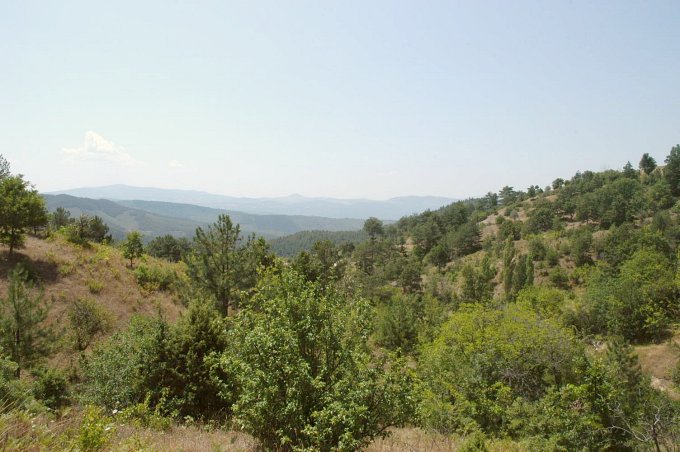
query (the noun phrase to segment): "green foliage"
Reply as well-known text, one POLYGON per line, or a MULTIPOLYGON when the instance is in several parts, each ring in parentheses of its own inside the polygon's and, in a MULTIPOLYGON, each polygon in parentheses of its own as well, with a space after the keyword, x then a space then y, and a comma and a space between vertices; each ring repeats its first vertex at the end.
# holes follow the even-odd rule
POLYGON ((321 241, 314 244, 310 253, 302 252, 296 257, 292 263, 292 267, 310 281, 318 281, 322 285, 326 285, 334 281, 338 281, 343 275, 345 270, 346 262, 343 258, 343 254, 340 248, 335 246, 331 241, 321 241))
POLYGON ((133 263, 134 259, 140 258, 144 252, 144 247, 142 242, 142 238, 141 234, 137 231, 133 231, 128 233, 125 241, 123 242, 122 247, 123 255, 125 258, 130 260, 130 267, 133 267, 133 263))
POLYGON ((87 402, 110 409, 120 409, 143 401, 148 388, 145 384, 146 378, 150 371, 149 365, 160 355, 156 340, 163 328, 162 322, 158 320, 139 317, 133 317, 130 325, 127 330, 113 335, 107 342, 99 344, 88 357, 83 357, 82 367, 85 382, 83 388, 82 397, 87 402))
POLYGON ((155 257, 165 259, 171 262, 178 262, 186 257, 191 252, 191 243, 185 238, 176 238, 169 234, 163 236, 157 237, 149 242, 146 247, 146 253, 155 257))
POLYGON ((112 316, 108 311, 93 300, 85 298, 75 300, 68 311, 68 316, 73 337, 74 345, 76 350, 81 351, 85 350, 90 344, 96 335, 101 333, 105 333, 109 331, 112 323, 112 316))
POLYGON ((0 178, 0 243, 9 246, 9 254, 12 256, 14 249, 22 247, 25 239, 25 232, 27 228, 36 228, 47 224, 47 216, 44 201, 37 191, 20 175, 0 178))
POLYGON ((210 302, 196 300, 191 302, 185 316, 173 327, 161 319, 134 318, 127 330, 116 334, 107 342, 99 345, 82 363, 85 380, 84 389, 84 401, 111 409, 122 409, 144 403, 152 407, 158 415, 189 416, 196 418, 214 418, 229 412, 229 404, 225 404, 218 396, 218 388, 212 379, 210 366, 205 359, 211 354, 225 351, 226 346, 225 325, 222 317, 210 302))
POLYGON ((620 335, 629 340, 639 340, 659 338, 665 334, 671 320, 677 318, 677 291, 674 280, 674 267, 665 256, 653 250, 641 249, 621 265, 620 274, 613 277, 601 270, 593 273, 589 281, 585 301, 590 312, 589 325, 592 331, 620 335))
POLYGON ((365 221, 363 226, 363 230, 369 237, 370 241, 375 241, 375 239, 384 235, 384 229, 382 221, 375 217, 370 217, 365 221))
POLYGON ((673 196, 680 197, 680 145, 676 145, 671 150, 665 161, 666 165, 664 169, 664 176, 668 182, 673 196))
POLYGON ((57 230, 70 224, 75 220, 71 217, 71 213, 67 210, 62 207, 58 207, 55 211, 50 214, 49 221, 50 227, 55 230, 57 230))
MULTIPOLYGON (((359 448, 376 436, 385 434, 387 427, 404 423, 410 407, 409 380, 397 362, 386 370, 383 363, 375 362, 365 348, 370 329, 370 306, 363 300, 345 299, 333 291, 323 290, 293 271, 284 268, 276 272, 270 272, 261 282, 256 296, 237 316, 229 337, 231 348, 221 356, 219 366, 227 376, 231 376, 236 387, 236 402, 233 407, 239 425, 260 440, 264 448, 313 448, 323 450, 351 450, 359 448)), ((226 396, 232 394, 231 379, 220 378, 226 396)))
POLYGON ((476 430, 466 437, 465 440, 461 446, 460 452, 488 452, 489 448, 488 450, 486 443, 487 439, 485 434, 482 431, 476 430))
POLYGON ((270 240, 271 248, 276 255, 283 257, 293 257, 304 251, 309 252, 315 243, 326 240, 343 249, 345 254, 350 254, 358 244, 362 243, 368 240, 368 236, 363 230, 353 231, 324 231, 315 230, 311 231, 302 231, 282 237, 270 240))
POLYGON ((474 267, 468 264, 463 267, 460 274, 462 280, 461 287, 460 298, 463 302, 472 303, 487 303, 492 300, 495 286, 493 281, 496 275, 496 269, 491 265, 489 257, 485 255, 479 267, 474 267))
POLYGON ((208 227, 206 231, 201 228, 196 229, 193 251, 187 260, 188 272, 190 279, 195 287, 215 300, 221 313, 227 317, 231 305, 237 303, 243 296, 243 291, 252 290, 257 282, 257 268, 271 265, 272 261, 266 242, 262 239, 256 240, 250 236, 245 246, 241 246, 240 227, 232 223, 228 215, 220 215, 216 223, 208 227))
POLYGON ((160 430, 169 430, 172 424, 172 419, 162 415, 160 411, 161 404, 154 409, 150 408, 150 398, 148 395, 143 402, 132 405, 117 413, 117 418, 121 420, 136 426, 147 429, 160 430))
POLYGON ((154 291, 158 290, 165 291, 169 291, 173 289, 179 278, 176 272, 171 268, 165 266, 141 264, 135 269, 134 275, 137 282, 141 287, 148 291, 154 291))
POLYGON ((10 166, 9 162, 6 160, 2 154, 0 154, 0 179, 4 179, 10 176, 11 175, 10 166))
POLYGON ((504 241, 509 238, 512 240, 519 240, 521 237, 521 232, 522 226, 521 222, 515 222, 511 220, 506 220, 501 222, 499 226, 498 235, 499 240, 504 241))
POLYGON ((501 310, 494 310, 478 305, 467 305, 453 315, 442 327, 438 337, 423 348, 419 371, 422 378, 420 416, 425 426, 446 433, 456 431, 463 433, 481 428, 488 432, 499 432, 509 420, 508 410, 516 398, 532 401, 541 399, 552 386, 559 387, 574 381, 584 357, 582 349, 571 332, 549 318, 543 318, 524 305, 510 305, 501 310))
POLYGON ((376 343, 391 350, 401 350, 405 352, 409 352, 413 350, 418 338, 418 320, 422 311, 422 301, 420 297, 412 295, 406 295, 397 293, 386 302, 376 307, 375 330, 375 335, 376 343))
POLYGON ((402 268, 402 269, 398 277, 398 283, 405 293, 415 293, 420 291, 422 287, 422 265, 416 259, 409 259, 402 268))
POLYGON ((17 364, 16 374, 19 378, 22 369, 29 367, 38 362, 50 352, 53 334, 51 329, 43 324, 47 316, 49 306, 44 301, 42 292, 33 290, 32 284, 28 280, 28 275, 23 266, 19 265, 10 272, 8 293, 6 298, 0 298, 0 345, 8 354, 10 359, 17 364))
POLYGON ((644 153, 639 163, 639 168, 644 174, 649 175, 657 166, 655 159, 648 154, 649 153, 644 153))
POLYGON ((534 234, 550 230, 554 224, 556 213, 555 205, 551 202, 543 201, 545 202, 538 203, 532 211, 527 221, 524 226, 524 233, 529 234, 534 234))
POLYGON ((517 438, 523 438, 532 445, 531 450, 601 450, 609 445, 608 433, 591 399, 591 387, 586 384, 570 384, 559 387, 550 387, 545 396, 536 401, 516 400, 510 409, 511 420, 506 429, 511 436, 517 438))
POLYGON ((481 249, 480 238, 480 232, 479 228, 475 222, 469 222, 458 227, 446 236, 446 241, 451 251, 453 256, 464 256, 475 252, 481 249))
POLYGON ((0 400, 3 404, 0 404, 0 413, 3 413, 12 408, 27 408, 33 405, 33 401, 28 383, 24 380, 20 380, 17 376, 18 364, 12 361, 7 357, 2 349, 0 349, 0 400))
POLYGON ((51 368, 46 369, 38 369, 33 372, 35 379, 33 386, 33 394, 36 399, 52 410, 56 410, 66 405, 69 400, 69 394, 67 378, 62 372, 51 368))
POLYGON ((529 238, 529 253, 535 261, 540 261, 545 260, 548 249, 543 239, 537 236, 529 238))
POLYGON ((89 242, 102 243, 112 243, 112 238, 109 232, 109 228, 99 216, 91 216, 81 214, 79 218, 74 220, 70 218, 70 213, 61 207, 53 214, 52 221, 55 228, 64 227, 67 240, 75 244, 83 246, 87 246, 89 242))
POLYGON ((104 415, 103 410, 97 407, 89 406, 85 408, 81 425, 76 439, 79 449, 85 452, 95 452, 104 450, 109 442, 113 433, 113 425, 108 417, 104 415))
POLYGON ((559 289, 542 286, 531 286, 525 288, 518 292, 515 303, 528 306, 535 312, 547 318, 555 316, 560 313, 564 306, 567 296, 567 292, 559 289))
POLYGON ((586 227, 582 227, 575 231, 571 236, 570 249, 570 254, 576 265, 581 266, 592 263, 592 261, 590 253, 593 240, 592 237, 592 233, 590 229, 586 227))
POLYGON ((87 283, 88 289, 91 294, 98 294, 102 291, 104 287, 104 283, 98 280, 94 279, 91 279, 87 281, 87 283))
POLYGON ((226 402, 219 397, 220 386, 216 384, 212 377, 220 374, 218 370, 213 370, 207 358, 211 355, 224 352, 227 348, 226 329, 225 321, 213 304, 204 300, 193 300, 186 313, 177 325, 170 327, 160 323, 152 333, 153 345, 159 351, 150 357, 145 375, 144 382, 149 404, 154 407, 157 414, 169 414, 197 419, 217 419, 229 413, 231 401, 226 402))

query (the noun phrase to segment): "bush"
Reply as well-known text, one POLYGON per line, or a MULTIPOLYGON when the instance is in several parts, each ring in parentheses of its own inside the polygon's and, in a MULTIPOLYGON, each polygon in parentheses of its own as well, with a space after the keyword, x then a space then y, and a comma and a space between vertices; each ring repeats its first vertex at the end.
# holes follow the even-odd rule
POLYGON ((590 309, 591 315, 588 324, 592 332, 619 335, 631 341, 657 339, 665 335, 672 319, 677 318, 678 312, 677 303, 678 299, 673 264, 663 255, 653 250, 643 249, 636 252, 632 257, 621 264, 619 274, 613 276, 603 268, 598 268, 589 279, 585 299, 586 306, 590 309))
POLYGON ((552 247, 548 247, 550 248, 547 248, 545 257, 548 265, 552 267, 558 265, 559 261, 559 255, 557 251, 552 247))
POLYGON ((81 451, 92 452, 104 450, 108 443, 113 432, 113 425, 108 417, 104 415, 102 409, 97 407, 89 406, 85 408, 82 421, 77 438, 77 443, 81 451))
POLYGON ((59 409, 67 404, 69 399, 68 392, 68 383, 64 374, 56 369, 40 369, 33 372, 35 379, 33 386, 33 393, 36 399, 43 403, 44 405, 53 410, 59 409))
POLYGON ((73 339, 76 350, 82 351, 86 349, 97 334, 109 331, 111 324, 111 314, 93 300, 89 299, 81 299, 75 301, 69 310, 68 315, 73 333, 73 339))
POLYGON ((16 376, 16 372, 18 365, 3 355, 2 349, 0 349, 0 402, 0 412, 4 412, 9 409, 18 407, 23 408, 33 405, 33 401, 30 389, 25 381, 19 380, 16 376))
POLYGON ((234 385, 237 389, 233 410, 240 425, 259 440, 265 449, 280 449, 357 450, 377 436, 384 435, 389 426, 402 424, 408 417, 411 401, 409 388, 412 383, 400 361, 389 367, 373 358, 365 347, 370 330, 370 306, 364 300, 347 300, 329 288, 323 289, 289 269, 281 269, 281 274, 269 273, 264 277, 253 300, 237 316, 229 336, 230 346, 215 364, 227 377, 217 379, 223 387, 223 394, 232 397, 234 385))
POLYGON ((569 289, 569 279, 568 275, 565 270, 559 267, 552 269, 549 273, 549 280, 552 285, 557 288, 564 289, 569 289))
POLYGON ((437 338, 423 348, 419 370, 422 383, 419 413, 424 426, 445 433, 464 432, 479 429, 489 432, 500 432, 510 419, 509 410, 515 399, 534 401, 544 396, 550 387, 563 385, 576 380, 585 353, 572 332, 551 319, 544 319, 530 308, 522 305, 512 304, 501 310, 489 309, 479 305, 465 305, 443 325, 437 338))
POLYGON ((418 337, 418 327, 417 322, 421 308, 421 301, 419 297, 396 294, 392 299, 376 308, 375 329, 375 336, 377 344, 392 350, 400 349, 406 352, 410 352, 415 345, 418 337))
POLYGON ((533 258, 534 260, 541 261, 545 259, 547 250, 545 243, 540 237, 532 237, 529 241, 529 253, 533 258))
POLYGON ((143 401, 147 391, 145 380, 147 374, 151 371, 150 364, 160 356, 158 345, 158 339, 164 328, 161 320, 139 317, 134 317, 128 329, 111 337, 109 341, 96 347, 91 355, 83 358, 82 367, 85 380, 82 397, 87 402, 110 409, 120 409, 143 401))
POLYGON ((88 280, 87 285, 90 293, 94 294, 98 294, 102 291, 104 287, 104 283, 98 280, 88 280))
POLYGON ((151 291, 159 290, 166 291, 173 289, 174 285, 178 278, 176 272, 170 268, 157 266, 149 266, 145 264, 140 264, 135 271, 135 277, 139 285, 146 290, 151 291))
POLYGON ((205 360, 210 354, 224 351, 226 344, 224 322, 212 303, 192 301, 183 318, 174 326, 169 325, 161 319, 135 317, 128 329, 115 335, 107 342, 100 345, 83 363, 85 381, 83 398, 88 402, 103 406, 109 409, 123 409, 145 402, 157 415, 187 416, 212 419, 228 413, 230 405, 221 400, 218 395, 219 387, 211 377, 211 369, 205 360))

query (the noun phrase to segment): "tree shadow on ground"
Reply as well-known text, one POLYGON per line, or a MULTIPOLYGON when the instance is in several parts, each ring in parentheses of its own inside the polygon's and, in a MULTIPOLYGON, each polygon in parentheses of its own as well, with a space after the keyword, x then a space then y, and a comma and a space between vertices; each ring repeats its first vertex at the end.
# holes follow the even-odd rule
POLYGON ((27 256, 15 251, 11 257, 8 251, 4 251, 0 253, 0 278, 7 279, 11 271, 19 264, 23 265, 27 271, 30 279, 36 283, 42 285, 47 285, 55 283, 59 277, 58 268, 58 264, 44 260, 34 260, 27 256))

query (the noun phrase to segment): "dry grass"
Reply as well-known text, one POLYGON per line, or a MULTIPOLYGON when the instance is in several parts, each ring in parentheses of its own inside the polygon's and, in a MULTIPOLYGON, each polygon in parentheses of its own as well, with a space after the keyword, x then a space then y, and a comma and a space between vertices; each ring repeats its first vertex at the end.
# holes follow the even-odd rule
POLYGON ((427 432, 421 429, 415 428, 404 428, 400 429, 393 429, 388 437, 384 439, 378 439, 368 446, 367 451, 374 452, 399 451, 430 451, 434 452, 443 451, 454 451, 458 449, 461 443, 459 439, 431 432, 427 432))
POLYGON ((239 432, 218 430, 208 431, 195 427, 173 427, 167 431, 157 431, 146 429, 138 429, 133 427, 125 426, 117 429, 112 450, 122 450, 178 451, 185 452, 221 451, 257 451, 257 443, 251 436, 239 432))
POLYGON ((680 359, 680 331, 676 331, 673 337, 663 343, 637 346, 635 349, 639 359, 641 367, 644 373, 651 376, 652 380, 652 384, 655 388, 668 393, 670 397, 680 401, 680 394, 671 381, 671 374, 680 359))
MULTIPOLYGON (((127 325, 134 314, 155 315, 160 310, 170 322, 179 317, 182 307, 171 294, 164 292, 147 293, 138 286, 133 271, 126 267, 126 261, 118 250, 111 247, 95 244, 90 247, 84 248, 70 243, 60 236, 56 235, 48 239, 40 239, 29 236, 26 241, 26 247, 17 252, 11 259, 4 249, 0 254, 0 296, 7 296, 7 274, 19 262, 23 262, 38 279, 43 287, 45 299, 53 301, 47 322, 62 330, 68 321, 67 311, 75 300, 88 298, 93 300, 112 314, 112 331, 120 330, 127 325)), ((56 365, 68 362, 74 352, 65 347, 51 362, 56 365)))

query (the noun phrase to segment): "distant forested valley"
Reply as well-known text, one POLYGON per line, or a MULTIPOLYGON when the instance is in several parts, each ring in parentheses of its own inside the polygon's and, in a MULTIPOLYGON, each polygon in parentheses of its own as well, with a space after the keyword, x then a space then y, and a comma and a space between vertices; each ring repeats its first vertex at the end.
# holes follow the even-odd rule
MULTIPOLYGON (((23 176, 12 173, 9 161, 0 160, 0 394, 0 441, 7 450, 163 450, 231 444, 234 449, 293 450, 618 450, 679 450, 680 434, 680 144, 658 160, 644 153, 639 162, 612 162, 620 170, 582 171, 544 186, 503 187, 484 196, 455 202, 387 223, 373 216, 352 228, 342 224, 330 232, 324 219, 299 219, 294 229, 273 238, 260 223, 260 233, 223 211, 211 222, 193 210, 152 238, 137 229, 116 235, 110 221, 168 221, 173 206, 113 205, 105 213, 70 210, 55 197, 42 197, 23 176)), ((278 218, 277 231, 288 229, 292 220, 278 218)))

